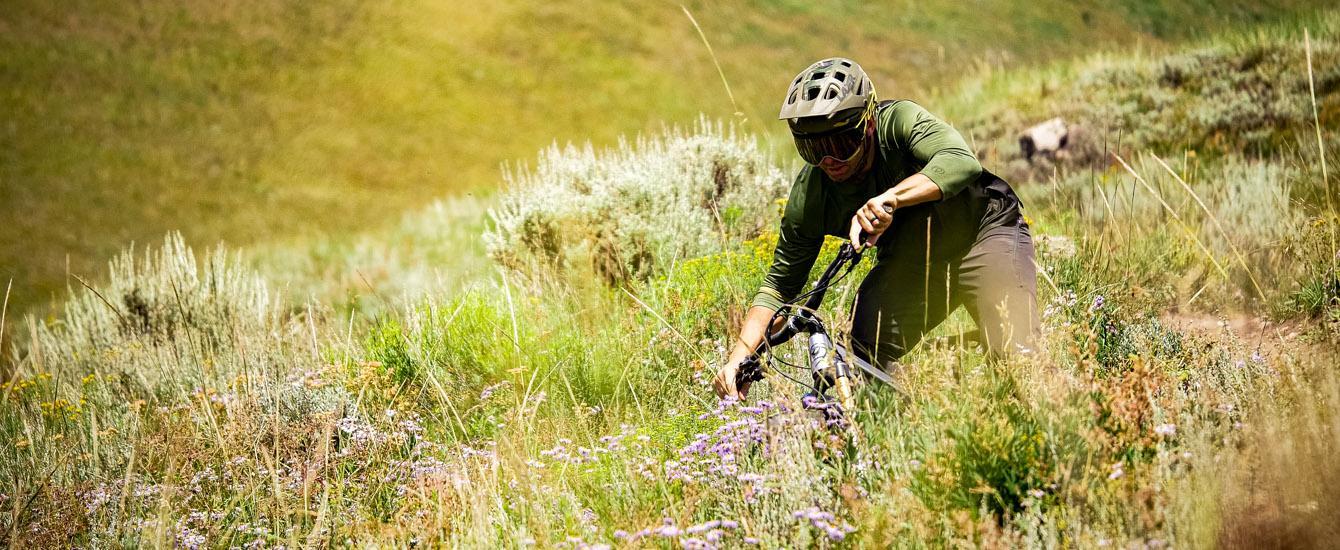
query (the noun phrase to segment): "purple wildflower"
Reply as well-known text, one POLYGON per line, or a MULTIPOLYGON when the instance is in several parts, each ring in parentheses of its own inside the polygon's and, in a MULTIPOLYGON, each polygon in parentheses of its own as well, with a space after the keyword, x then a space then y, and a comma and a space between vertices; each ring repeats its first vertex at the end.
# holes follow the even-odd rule
POLYGON ((812 507, 793 512, 793 518, 807 521, 811 526, 824 532, 827 537, 835 542, 843 540, 848 533, 855 532, 855 528, 844 522, 838 525, 836 518, 833 514, 822 510, 817 507, 812 507))
POLYGON ((1105 300, 1104 296, 1096 294, 1089 308, 1089 311, 1092 312, 1102 308, 1105 304, 1105 300))

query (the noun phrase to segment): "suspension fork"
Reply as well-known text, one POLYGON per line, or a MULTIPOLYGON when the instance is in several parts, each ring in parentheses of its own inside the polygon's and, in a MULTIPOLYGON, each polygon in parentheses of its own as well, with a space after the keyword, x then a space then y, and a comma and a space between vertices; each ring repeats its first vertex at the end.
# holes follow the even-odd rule
MULTIPOLYGON (((838 351, 828 334, 820 329, 809 334, 809 346, 810 362, 816 386, 821 392, 830 387, 834 390, 843 415, 847 415, 854 410, 854 397, 851 382, 849 365, 838 351)), ((848 423, 852 420, 847 418, 848 423)))

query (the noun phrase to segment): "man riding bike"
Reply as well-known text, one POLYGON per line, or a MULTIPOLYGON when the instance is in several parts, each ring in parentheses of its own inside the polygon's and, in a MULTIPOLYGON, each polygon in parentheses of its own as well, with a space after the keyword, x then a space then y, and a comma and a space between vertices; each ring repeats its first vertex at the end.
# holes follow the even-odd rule
POLYGON ((1035 250, 1017 196, 1006 182, 984 170, 958 131, 907 99, 877 102, 871 81, 859 65, 846 58, 828 58, 810 65, 792 81, 778 117, 787 120, 800 156, 807 164, 797 175, 786 204, 772 265, 742 325, 736 345, 713 381, 719 397, 745 397, 749 382, 735 383, 740 365, 764 340, 775 312, 802 290, 827 234, 847 238, 860 247, 863 232, 867 244, 878 245, 877 262, 860 285, 853 310, 852 341, 855 355, 890 372, 905 353, 960 305, 965 306, 981 331, 982 342, 992 357, 1030 350, 1037 327, 1035 250))

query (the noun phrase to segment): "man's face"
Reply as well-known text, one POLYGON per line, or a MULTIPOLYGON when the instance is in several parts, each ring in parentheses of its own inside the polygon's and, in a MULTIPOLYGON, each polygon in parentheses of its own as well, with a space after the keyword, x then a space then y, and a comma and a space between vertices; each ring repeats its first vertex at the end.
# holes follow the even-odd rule
POLYGON ((806 163, 820 168, 832 181, 841 182, 858 175, 869 166, 868 151, 873 148, 874 122, 874 102, 869 102, 864 110, 835 121, 822 117, 791 119, 792 136, 798 153, 806 163))
POLYGON ((833 182, 843 182, 860 173, 867 164, 867 153, 872 148, 873 124, 865 124, 862 130, 862 138, 855 151, 845 159, 840 159, 833 156, 824 156, 817 165, 833 182))

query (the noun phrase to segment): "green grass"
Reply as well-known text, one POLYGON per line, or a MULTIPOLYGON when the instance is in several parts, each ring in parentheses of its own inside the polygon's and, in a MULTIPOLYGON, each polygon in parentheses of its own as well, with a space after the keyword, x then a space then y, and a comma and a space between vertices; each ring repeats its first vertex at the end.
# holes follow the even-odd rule
MULTIPOLYGON (((589 236, 626 230, 629 221, 589 195, 628 193, 666 173, 710 174, 724 149, 766 177, 773 158, 708 131, 695 148, 666 148, 674 132, 619 150, 552 150, 500 200, 452 198, 361 235, 273 243, 241 253, 194 253, 178 237, 119 256, 104 281, 70 292, 51 321, 31 316, 20 323, 0 397, 0 539, 13 546, 452 546, 690 545, 714 538, 727 547, 1159 546, 1240 548, 1321 546, 1336 536, 1333 456, 1338 442, 1340 303, 1335 300, 1336 218, 1317 204, 1326 186, 1306 145, 1248 150, 1230 144, 1190 156, 1169 175, 1148 154, 1202 135, 1200 126, 1151 116, 1165 131, 1131 135, 1131 173, 1084 156, 1056 162, 1055 179, 1020 187, 1038 238, 1043 335, 1037 354, 993 365, 972 348, 924 344, 907 356, 899 392, 870 388, 859 392, 856 431, 836 434, 799 409, 797 386, 776 376, 758 384, 746 406, 715 404, 708 383, 771 256, 777 203, 765 200, 729 202, 732 220, 765 219, 761 227, 729 227, 683 247, 653 246, 620 261, 655 266, 626 278, 601 280, 589 236), (577 229, 555 234, 554 246, 512 247, 508 267, 487 264, 481 232, 508 242, 489 218, 525 226, 529 218, 562 214, 577 229), (554 203, 484 217, 486 204, 521 204, 536 192, 554 203), (566 173, 586 174, 584 194, 563 186, 566 173), (1209 203, 1206 214, 1176 178, 1209 203), (1264 284, 1263 297, 1253 294, 1249 274, 1264 284), (540 256, 563 249, 564 263, 540 256)), ((1188 51, 1108 57, 968 81, 948 105, 990 89, 1010 93, 955 116, 982 131, 978 147, 996 147, 992 163, 1011 163, 1009 117, 1041 116, 1060 105, 1083 117, 1085 94, 1099 111, 1132 95, 1099 75, 1127 74, 1139 90, 1155 94, 1161 69, 1199 55, 1211 69, 1270 50, 1286 61, 1257 65, 1274 92, 1296 93, 1297 33, 1273 28, 1196 43, 1188 51), (1049 100, 1033 97, 1043 85, 1055 86, 1049 100)), ((666 219, 705 219, 719 197, 687 185, 635 196, 663 208, 666 219)), ((1216 95, 1167 89, 1170 119, 1186 112, 1220 113, 1216 95)), ((1335 59, 1337 14, 1325 15, 1312 27, 1320 60, 1335 59)), ((836 287, 822 313, 840 325, 860 273, 836 287)), ((1308 135, 1308 121, 1290 118, 1269 137, 1308 135)), ((1228 144, 1260 128, 1226 126, 1228 144)), ((796 17, 813 15, 798 4, 772 8, 796 17)), ((1325 117, 1322 139, 1335 140, 1334 118, 1325 117)))
MULTIPOLYGON (((247 2, 218 5, 137 4, 85 0, 73 3, 16 2, 0 14, 0 73, 5 99, 0 106, 0 278, 15 278, 14 309, 44 304, 72 281, 66 273, 94 277, 106 257, 130 242, 154 242, 168 230, 181 231, 191 242, 249 244, 361 232, 393 225, 403 211, 443 196, 496 188, 500 164, 526 158, 550 141, 610 144, 619 136, 692 121, 699 113, 731 119, 736 108, 720 96, 721 83, 698 37, 678 6, 496 2, 481 6, 417 2, 247 2)), ((715 48, 751 131, 772 136, 774 146, 785 145, 771 116, 780 84, 812 58, 842 52, 862 60, 887 95, 916 97, 987 67, 1013 67, 1136 42, 1154 44, 1183 39, 1200 30, 1278 18, 1308 10, 1306 1, 1186 3, 1174 9, 1143 1, 1087 7, 1067 2, 906 2, 878 6, 861 2, 779 3, 738 1, 689 4, 715 48)))

